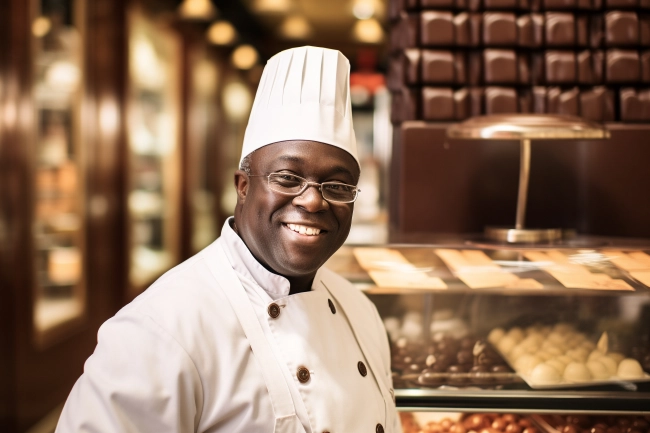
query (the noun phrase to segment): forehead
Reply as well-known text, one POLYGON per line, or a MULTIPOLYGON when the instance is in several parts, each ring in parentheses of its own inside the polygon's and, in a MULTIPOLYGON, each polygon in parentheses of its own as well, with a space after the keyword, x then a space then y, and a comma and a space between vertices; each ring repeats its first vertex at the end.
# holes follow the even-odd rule
POLYGON ((329 171, 347 173, 356 179, 359 175, 359 168, 357 162, 348 152, 333 145, 312 141, 296 141, 279 142, 267 145, 259 149, 252 154, 252 161, 256 168, 279 169, 282 165, 291 166, 299 166, 308 171, 329 171))

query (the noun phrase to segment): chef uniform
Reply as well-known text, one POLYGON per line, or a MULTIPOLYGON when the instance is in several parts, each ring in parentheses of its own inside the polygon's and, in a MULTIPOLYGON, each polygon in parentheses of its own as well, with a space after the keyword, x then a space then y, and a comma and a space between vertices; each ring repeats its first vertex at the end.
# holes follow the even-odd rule
MULTIPOLYGON (((232 218, 225 223, 220 238, 198 254, 171 270, 100 328, 97 346, 67 400, 56 432, 237 432, 322 433, 400 432, 394 401, 386 332, 373 304, 346 280, 325 268, 318 269, 310 291, 289 295, 289 280, 269 271, 258 262, 231 226, 232 218)), ((356 158, 355 142, 350 140, 349 63, 338 51, 310 47, 288 50, 273 57, 265 68, 246 133, 242 158, 261 146, 287 139, 318 140, 344 149, 356 158), (282 120, 282 109, 274 105, 291 100, 292 80, 309 92, 318 87, 302 110, 308 116, 318 114, 321 120, 311 121, 312 131, 282 120), (268 110, 276 111, 271 119, 286 130, 278 133, 260 114, 268 110), (263 139, 258 129, 268 128, 270 139, 263 139), (345 121, 331 119, 333 115, 349 117, 345 121)))

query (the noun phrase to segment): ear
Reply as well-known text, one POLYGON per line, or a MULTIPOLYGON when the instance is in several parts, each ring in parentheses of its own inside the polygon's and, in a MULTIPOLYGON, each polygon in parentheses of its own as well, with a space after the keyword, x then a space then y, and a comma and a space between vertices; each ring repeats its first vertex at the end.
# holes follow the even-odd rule
POLYGON ((249 185, 249 178, 247 174, 242 170, 237 170, 234 174, 234 182, 237 193, 238 203, 245 201, 249 185))

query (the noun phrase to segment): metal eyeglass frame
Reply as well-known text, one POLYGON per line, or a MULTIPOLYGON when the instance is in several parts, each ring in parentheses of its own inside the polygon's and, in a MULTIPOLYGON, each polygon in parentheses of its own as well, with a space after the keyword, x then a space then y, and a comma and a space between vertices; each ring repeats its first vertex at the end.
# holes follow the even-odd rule
POLYGON ((303 177, 291 174, 294 177, 303 181, 304 185, 298 193, 290 193, 276 190, 272 187, 270 182, 271 176, 283 174, 278 172, 267 175, 246 175, 249 177, 267 177, 267 184, 272 191, 286 195, 295 196, 299 196, 305 192, 310 186, 316 186, 320 192, 323 199, 329 203, 344 204, 354 203, 357 199, 361 190, 361 189, 354 185, 345 184, 337 182, 323 182, 321 183, 309 181, 303 177), (327 199, 323 194, 322 185, 329 184, 348 186, 354 188, 356 193, 354 199, 350 201, 340 201, 327 199))

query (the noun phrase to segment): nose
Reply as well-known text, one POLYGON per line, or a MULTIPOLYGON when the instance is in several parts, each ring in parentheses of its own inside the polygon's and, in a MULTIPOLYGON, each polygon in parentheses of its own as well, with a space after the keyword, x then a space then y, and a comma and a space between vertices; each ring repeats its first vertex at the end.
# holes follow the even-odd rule
POLYGON ((294 205, 298 206, 312 213, 321 211, 326 209, 329 207, 329 203, 324 199, 320 190, 320 185, 314 184, 310 184, 303 193, 298 196, 294 197, 293 201, 294 205))

